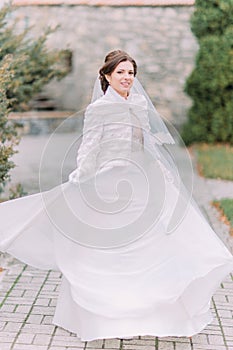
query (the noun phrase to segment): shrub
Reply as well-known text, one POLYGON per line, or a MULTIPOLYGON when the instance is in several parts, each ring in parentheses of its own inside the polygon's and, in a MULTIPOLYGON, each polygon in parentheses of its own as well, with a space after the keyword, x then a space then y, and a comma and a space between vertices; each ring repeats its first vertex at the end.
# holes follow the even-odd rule
POLYGON ((12 9, 9 5, 5 5, 0 11, 0 193, 2 192, 6 184, 10 179, 9 171, 15 166, 11 159, 12 155, 16 152, 15 147, 19 140, 16 129, 17 125, 7 119, 10 110, 23 110, 27 109, 27 104, 32 98, 36 94, 42 90, 43 86, 55 78, 62 79, 68 72, 67 68, 62 67, 63 56, 66 50, 60 51, 49 51, 45 45, 47 37, 52 31, 48 28, 46 32, 36 39, 27 39, 28 29, 18 34, 15 29, 16 21, 10 27, 6 21, 12 9))
POLYGON ((10 177, 8 172, 14 167, 14 163, 10 159, 15 152, 14 147, 18 142, 17 133, 15 128, 13 124, 9 122, 7 117, 9 110, 8 106, 9 102, 6 96, 6 91, 8 87, 13 76, 13 74, 10 68, 12 57, 6 56, 0 63, 0 193, 2 192, 7 181, 10 177))
POLYGON ((192 98, 193 102, 192 106, 188 113, 188 121, 183 125, 182 134, 184 141, 188 144, 195 142, 206 142, 210 143, 217 142, 228 142, 233 144, 233 15, 233 0, 210 0, 206 1, 200 0, 196 0, 196 8, 191 19, 191 29, 196 36, 199 42, 199 51, 196 58, 196 67, 186 81, 185 92, 192 98))

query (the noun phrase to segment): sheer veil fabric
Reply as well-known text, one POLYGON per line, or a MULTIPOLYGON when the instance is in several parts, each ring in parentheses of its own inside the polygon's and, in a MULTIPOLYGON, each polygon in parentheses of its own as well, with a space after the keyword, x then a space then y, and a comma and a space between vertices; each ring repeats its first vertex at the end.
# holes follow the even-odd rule
MULTIPOLYGON (((192 197, 192 181, 184 184, 181 171, 176 162, 175 139, 170 133, 137 79, 128 98, 124 99, 109 87, 105 95, 101 94, 97 80, 92 101, 85 113, 82 141, 77 154, 77 166, 69 175, 68 181, 44 192, 0 204, 0 249, 37 268, 59 270, 63 276, 53 323, 76 334, 84 341, 107 338, 144 335, 161 336, 191 336, 201 331, 213 318, 210 309, 212 295, 224 277, 233 270, 233 257, 209 225, 192 197)), ((191 162, 187 156, 187 167, 191 162)))

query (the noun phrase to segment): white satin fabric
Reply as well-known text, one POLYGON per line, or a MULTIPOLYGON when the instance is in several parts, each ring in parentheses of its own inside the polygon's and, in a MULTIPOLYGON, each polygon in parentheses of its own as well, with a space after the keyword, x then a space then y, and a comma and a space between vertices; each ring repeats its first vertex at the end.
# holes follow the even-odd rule
POLYGON ((133 118, 129 103, 121 100, 111 91, 88 108, 85 119, 83 140, 78 152, 77 167, 70 176, 69 181, 46 192, 10 201, 0 204, 0 249, 37 268, 58 270, 62 272, 63 278, 55 313, 53 323, 75 333, 84 341, 96 339, 144 335, 165 336, 191 336, 201 331, 213 319, 210 310, 211 297, 223 278, 233 270, 233 257, 191 201, 184 217, 171 235, 166 235, 166 228, 178 196, 178 190, 174 183, 172 175, 165 167, 161 158, 150 159, 145 167, 149 181, 151 176, 155 185, 148 190, 148 184, 139 168, 132 163, 135 159, 144 165, 145 152, 145 142, 149 142, 147 136, 148 121, 144 109, 144 99, 139 96, 130 96, 137 100, 133 118), (119 109, 115 115, 119 118, 112 127, 109 118, 109 102, 119 102, 119 109), (134 187, 133 195, 129 197, 128 186, 117 192, 113 190, 119 179, 125 179, 134 187), (101 201, 93 195, 91 178, 99 171, 96 184, 101 201), (99 104, 106 107, 106 114, 97 114, 99 104), (122 103, 125 104, 127 113, 122 113, 122 103))

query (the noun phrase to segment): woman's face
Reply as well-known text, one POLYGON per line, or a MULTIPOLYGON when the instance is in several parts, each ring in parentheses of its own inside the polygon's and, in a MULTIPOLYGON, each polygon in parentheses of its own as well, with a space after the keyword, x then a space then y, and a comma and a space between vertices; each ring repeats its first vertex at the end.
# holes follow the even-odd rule
POLYGON ((129 61, 124 61, 120 63, 119 63, 115 69, 110 75, 106 75, 106 79, 107 79, 111 87, 123 97, 126 98, 129 94, 130 88, 132 87, 134 79, 134 69, 133 64, 129 61))

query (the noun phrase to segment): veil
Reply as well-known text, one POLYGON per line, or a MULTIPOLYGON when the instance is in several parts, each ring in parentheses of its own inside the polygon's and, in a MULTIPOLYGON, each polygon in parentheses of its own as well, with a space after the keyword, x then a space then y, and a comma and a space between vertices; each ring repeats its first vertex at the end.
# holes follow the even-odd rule
MULTIPOLYGON (((174 138, 173 138, 161 116, 156 109, 153 104, 151 100, 141 84, 137 78, 135 78, 134 81, 133 85, 131 89, 131 93, 135 94, 139 94, 144 96, 147 102, 148 115, 151 131, 157 143, 161 144, 165 143, 166 144, 175 144, 174 138)), ((104 95, 103 90, 102 92, 100 81, 98 77, 95 82, 91 100, 91 103, 95 102, 98 99, 104 95)))
MULTIPOLYGON (((66 222, 58 221, 63 215, 57 215, 57 207, 53 207, 46 190, 43 195, 49 217, 56 223, 58 228, 66 237, 79 244, 93 248, 97 247, 102 249, 117 248, 138 240, 144 234, 150 231, 152 225, 165 225, 160 229, 156 230, 156 233, 164 232, 168 235, 175 233, 191 205, 201 214, 200 210, 192 198, 193 182, 193 169, 189 154, 184 146, 182 151, 182 139, 173 127, 171 134, 137 78, 131 90, 133 98, 133 94, 143 95, 143 108, 138 102, 141 96, 137 96, 130 101, 136 105, 129 105, 121 99, 103 103, 94 103, 104 95, 101 88, 99 79, 96 79, 93 91, 91 103, 84 112, 84 125, 82 134, 78 136, 90 141, 76 144, 77 135, 75 134, 72 144, 80 150, 81 146, 85 147, 82 160, 83 168, 90 166, 95 171, 86 171, 92 176, 84 181, 76 181, 76 175, 81 167, 77 161, 77 167, 69 176, 69 181, 75 185, 70 187, 66 184, 59 188, 63 197, 63 205, 59 208, 62 212, 66 210, 69 217, 69 231, 66 222), (112 123, 123 124, 128 131, 127 126, 121 118, 128 110, 139 117, 149 115, 150 130, 143 130, 143 150, 138 152, 132 150, 132 138, 125 138, 116 133, 116 129, 111 129, 112 123), (141 203, 142 197, 144 201, 142 211, 135 210, 127 211, 127 219, 130 212, 130 222, 117 220, 131 202, 134 192, 141 203), (105 152, 110 158, 110 163, 125 160, 130 166, 119 167, 114 165, 111 171, 105 171, 100 155, 105 152), (115 145, 119 138, 121 142, 119 148, 112 158, 111 145, 115 145), (77 198, 82 197, 82 202, 86 205, 85 210, 81 210, 81 206, 77 206, 77 198), (103 119, 107 121, 104 126, 108 131, 103 133, 101 124, 103 119), (103 134, 111 136, 108 140, 103 140, 103 134), (130 149, 129 155, 120 151, 125 149, 130 149), (85 128, 85 121, 89 120, 89 127, 85 128), (180 151, 185 152, 184 156, 180 157, 180 151), (94 166, 98 159, 99 165, 94 166), (96 135, 100 135, 97 142, 96 135), (100 147, 104 152, 98 151, 100 147), (161 219, 163 214, 165 219, 161 219), (167 207, 164 203, 168 203, 167 207)), ((51 160, 51 154, 48 150, 54 151, 53 143, 51 139, 43 155, 42 166, 51 160)), ((73 146, 68 149, 64 148, 65 156, 73 146)), ((41 167, 40 175, 46 174, 41 167)), ((130 123, 130 128, 135 126, 130 123)), ((81 119, 79 114, 77 119, 81 119)))
MULTIPOLYGON (((166 230, 167 234, 173 233, 185 216, 191 204, 198 211, 200 215, 204 216, 194 199, 192 198, 193 188, 193 169, 190 155, 180 135, 173 125, 169 122, 169 129, 171 129, 172 133, 168 130, 164 120, 158 112, 152 102, 150 98, 137 78, 135 78, 133 85, 130 91, 133 94, 143 95, 147 102, 147 113, 150 127, 150 131, 146 136, 149 141, 149 151, 151 155, 159 161, 163 169, 163 172, 170 178, 177 190, 178 195, 166 230), (183 152, 183 157, 180 156, 180 151, 183 152)), ((104 95, 101 86, 99 78, 97 78, 94 85, 91 101, 91 104, 104 95)))

